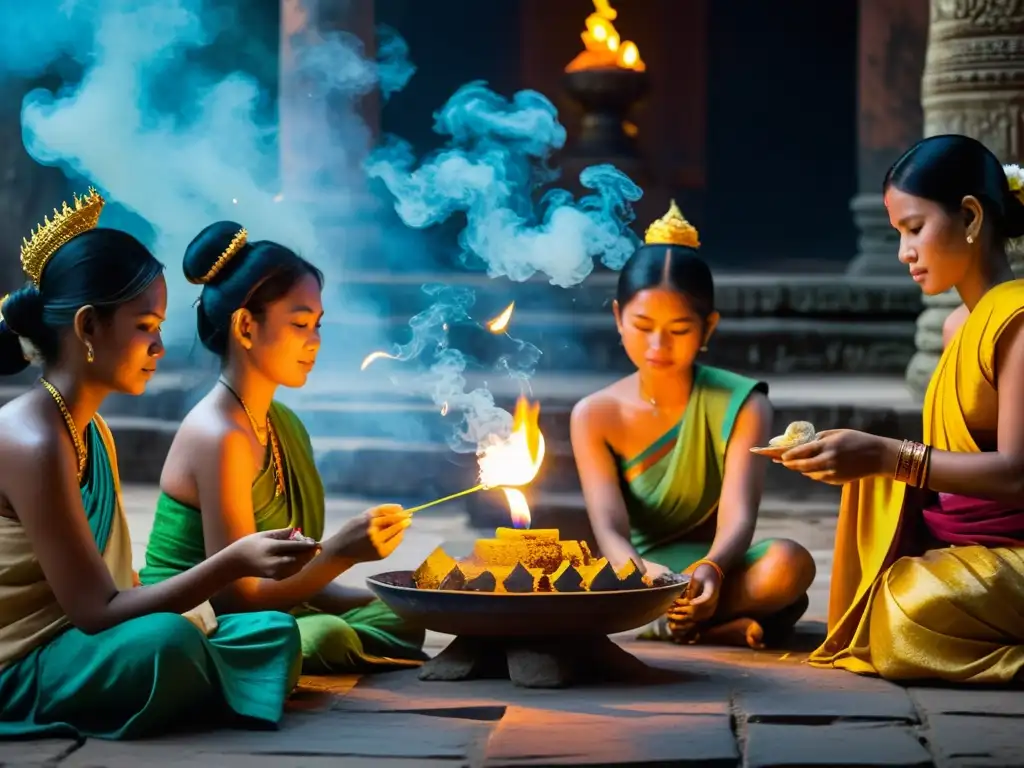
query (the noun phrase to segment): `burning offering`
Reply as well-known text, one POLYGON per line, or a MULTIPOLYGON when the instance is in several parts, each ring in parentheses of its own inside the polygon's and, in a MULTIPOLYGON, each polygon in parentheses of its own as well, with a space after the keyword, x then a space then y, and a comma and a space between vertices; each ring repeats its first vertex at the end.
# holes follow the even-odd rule
POLYGON ((289 537, 289 540, 296 541, 300 541, 306 543, 316 543, 316 540, 303 534, 301 528, 296 527, 292 531, 289 537))
POLYGON ((412 579, 417 589, 464 590, 507 593, 591 592, 642 589, 655 586, 631 560, 617 572, 604 557, 595 558, 585 542, 560 540, 558 530, 539 530, 533 531, 498 528, 494 539, 479 539, 468 557, 459 562, 439 547, 413 572, 412 579))

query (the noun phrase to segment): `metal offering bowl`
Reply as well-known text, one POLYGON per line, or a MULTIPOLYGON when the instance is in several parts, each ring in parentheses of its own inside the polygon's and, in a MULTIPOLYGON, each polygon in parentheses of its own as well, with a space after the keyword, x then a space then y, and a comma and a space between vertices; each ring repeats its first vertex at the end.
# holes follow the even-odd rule
POLYGON ((687 587, 690 577, 678 575, 673 583, 632 590, 565 593, 494 593, 463 591, 419 589, 415 587, 411 571, 392 571, 367 578, 368 587, 399 616, 417 627, 451 635, 486 637, 526 637, 592 635, 608 635, 641 627, 663 615, 687 587))

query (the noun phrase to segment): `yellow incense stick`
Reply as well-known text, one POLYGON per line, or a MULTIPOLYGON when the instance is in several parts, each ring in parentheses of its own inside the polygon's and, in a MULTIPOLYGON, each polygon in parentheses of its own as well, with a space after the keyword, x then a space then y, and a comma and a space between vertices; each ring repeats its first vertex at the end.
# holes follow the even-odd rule
POLYGON ((412 508, 406 509, 405 512, 412 513, 464 496, 486 489, 485 486, 482 484, 450 495, 412 508))

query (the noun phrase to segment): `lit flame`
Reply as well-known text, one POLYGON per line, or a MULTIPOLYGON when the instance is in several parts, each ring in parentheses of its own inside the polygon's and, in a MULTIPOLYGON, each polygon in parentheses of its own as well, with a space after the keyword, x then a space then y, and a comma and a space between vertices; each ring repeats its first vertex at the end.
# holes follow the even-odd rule
POLYGON ((449 408, 448 403, 444 402, 441 409, 440 414, 443 417, 447 415, 449 408))
POLYGON ((595 11, 586 18, 586 30, 581 35, 585 48, 566 68, 566 72, 571 72, 590 69, 615 68, 639 71, 644 71, 647 67, 641 58, 637 45, 631 41, 622 41, 620 36, 613 23, 618 14, 611 6, 609 0, 593 0, 595 11))
POLYGON ((483 446, 478 456, 481 484, 489 488, 501 487, 506 494, 516 527, 528 528, 531 520, 529 507, 524 495, 514 487, 527 485, 534 479, 542 463, 545 452, 545 441, 538 425, 540 403, 531 403, 523 396, 517 402, 513 420, 513 427, 509 436, 503 439, 494 437, 489 444, 483 446))
POLYGON ((499 334, 505 332, 508 326, 514 311, 515 305, 514 300, 497 316, 487 323, 488 330, 494 333, 499 334))
POLYGON ((517 489, 509 488, 501 488, 506 497, 510 510, 513 527, 517 529, 526 529, 530 528, 531 522, 531 512, 525 495, 517 489))
POLYGON ((363 371, 378 359, 384 359, 399 360, 397 356, 381 351, 374 351, 365 357, 361 363, 360 370, 363 371))

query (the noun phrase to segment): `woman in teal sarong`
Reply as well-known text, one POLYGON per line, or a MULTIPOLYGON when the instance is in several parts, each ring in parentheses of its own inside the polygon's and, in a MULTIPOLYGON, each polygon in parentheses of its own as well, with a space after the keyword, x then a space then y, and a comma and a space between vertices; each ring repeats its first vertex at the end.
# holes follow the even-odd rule
POLYGON ((160 331, 167 303, 162 267, 142 244, 122 231, 95 228, 104 200, 94 191, 42 226, 22 248, 22 264, 29 282, 0 301, 0 375, 22 371, 30 358, 43 364, 43 378, 0 410, 0 738, 65 737, 132 738, 154 734, 189 720, 277 723, 296 679, 300 636, 293 618, 279 612, 215 617, 206 601, 234 579, 249 575, 290 576, 310 560, 317 548, 288 540, 291 530, 275 531, 241 540, 237 546, 157 587, 136 588, 130 537, 122 504, 113 438, 97 410, 108 393, 142 394, 163 352, 160 331))
MULTIPOLYGON (((318 541, 323 536, 325 523, 324 491, 307 431, 293 411, 272 399, 278 386, 301 387, 305 382, 319 352, 322 276, 315 267, 290 250, 273 242, 248 243, 246 230, 230 221, 209 225, 188 247, 183 265, 187 279, 203 286, 197 310, 198 332, 203 344, 222 359, 222 374, 216 386, 188 413, 171 447, 161 479, 161 491, 142 576, 143 583, 156 583, 200 562, 248 533, 291 524, 318 541)), ((354 563, 383 558, 399 545, 410 517, 395 504, 369 509, 322 543, 322 554, 293 578, 278 582, 254 578, 238 580, 212 602, 217 611, 286 610, 296 615, 302 639, 303 671, 313 674, 369 671, 415 665, 426 658, 422 651, 423 631, 409 630, 393 612, 368 592, 333 584, 335 578, 354 563)))
POLYGON ((704 350, 718 323, 711 272, 695 251, 699 246, 697 232, 673 204, 668 214, 648 228, 645 244, 633 254, 620 272, 614 312, 622 343, 637 372, 578 402, 571 416, 572 445, 595 538, 603 554, 618 568, 631 558, 653 577, 666 570, 691 574, 689 590, 662 621, 642 637, 744 644, 757 648, 780 640, 807 608, 806 592, 816 572, 809 552, 793 541, 778 539, 752 543, 766 464, 748 450, 767 443, 773 414, 764 383, 696 362, 698 352, 704 350))

